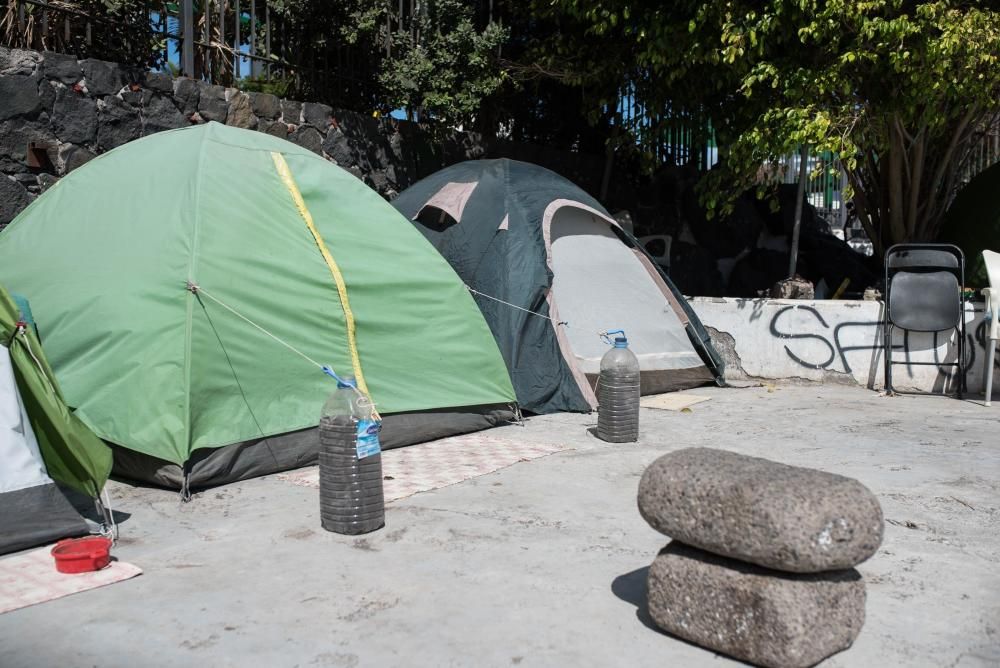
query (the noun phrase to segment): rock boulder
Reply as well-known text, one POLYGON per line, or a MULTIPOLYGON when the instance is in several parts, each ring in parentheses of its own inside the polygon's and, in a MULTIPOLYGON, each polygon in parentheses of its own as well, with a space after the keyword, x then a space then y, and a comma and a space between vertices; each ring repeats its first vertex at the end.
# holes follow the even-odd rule
POLYGON ((851 646, 864 624, 866 595, 864 583, 858 571, 850 570, 806 575, 781 573, 710 554, 674 541, 661 551, 650 568, 648 578, 648 606, 651 617, 658 626, 672 634, 702 646, 757 665, 786 668, 812 666, 825 658, 851 646))
POLYGON ((653 528, 677 540, 711 552, 782 571, 808 573, 849 568, 874 555, 883 537, 883 516, 879 502, 873 494, 857 480, 813 469, 801 468, 721 450, 705 448, 687 448, 664 455, 648 466, 640 481, 638 497, 639 512, 653 528))

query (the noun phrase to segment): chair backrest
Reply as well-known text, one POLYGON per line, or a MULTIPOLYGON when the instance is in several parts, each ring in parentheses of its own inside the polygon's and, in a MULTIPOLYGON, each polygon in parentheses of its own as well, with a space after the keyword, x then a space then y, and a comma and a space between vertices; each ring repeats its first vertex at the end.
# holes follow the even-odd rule
POLYGON ((948 250, 921 246, 915 247, 898 245, 891 248, 886 255, 886 267, 889 271, 908 269, 916 271, 924 271, 936 269, 956 270, 960 268, 960 257, 948 250))
POLYGON ((984 250, 982 252, 984 263, 986 267, 989 282, 991 288, 1000 289, 1000 253, 984 250))
POLYGON ((964 281, 964 257, 958 247, 946 244, 902 244, 894 246, 887 251, 885 260, 887 316, 889 322, 906 330, 929 332, 948 330, 960 324, 963 313, 962 285, 964 281))

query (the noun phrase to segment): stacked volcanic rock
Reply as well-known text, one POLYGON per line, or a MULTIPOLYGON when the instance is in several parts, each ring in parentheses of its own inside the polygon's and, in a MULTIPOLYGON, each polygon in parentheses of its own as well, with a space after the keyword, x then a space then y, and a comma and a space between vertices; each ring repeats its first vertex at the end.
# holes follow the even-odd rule
POLYGON ((716 449, 690 448, 664 455, 648 467, 641 478, 638 495, 639 510, 650 526, 674 539, 658 554, 648 573, 648 608, 653 621, 664 630, 694 643, 755 664, 778 667, 810 666, 852 644, 864 623, 865 583, 854 567, 874 554, 883 540, 883 515, 876 497, 857 480, 816 470, 796 467, 716 449))

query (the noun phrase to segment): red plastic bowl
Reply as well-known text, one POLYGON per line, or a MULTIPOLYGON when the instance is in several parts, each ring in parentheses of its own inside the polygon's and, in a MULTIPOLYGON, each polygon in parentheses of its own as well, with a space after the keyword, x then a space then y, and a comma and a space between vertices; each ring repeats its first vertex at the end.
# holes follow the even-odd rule
POLYGON ((51 553, 55 560, 56 570, 62 573, 73 574, 100 570, 108 566, 110 562, 110 552, 112 541, 108 538, 101 536, 92 536, 82 538, 61 540, 52 548, 51 553))

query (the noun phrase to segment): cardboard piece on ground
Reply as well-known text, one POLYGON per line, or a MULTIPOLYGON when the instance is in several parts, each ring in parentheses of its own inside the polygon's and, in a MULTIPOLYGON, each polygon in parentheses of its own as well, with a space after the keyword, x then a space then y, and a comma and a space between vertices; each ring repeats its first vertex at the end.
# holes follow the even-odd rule
POLYGON ((54 559, 50 553, 52 545, 11 557, 0 559, 0 614, 96 588, 134 577, 142 573, 141 568, 125 562, 114 561, 107 567, 99 571, 76 574, 64 574, 56 571, 54 559))
MULTIPOLYGON (((568 449, 564 444, 528 444, 484 434, 467 434, 385 451, 382 456, 384 499, 388 502, 418 493, 451 485, 507 467, 522 461, 527 461, 568 449)), ((302 486, 319 488, 319 467, 313 466, 277 475, 278 479, 302 486)))
POLYGON ((640 399, 640 406, 643 407, 676 411, 680 411, 695 404, 710 400, 712 397, 678 392, 646 396, 640 399))

